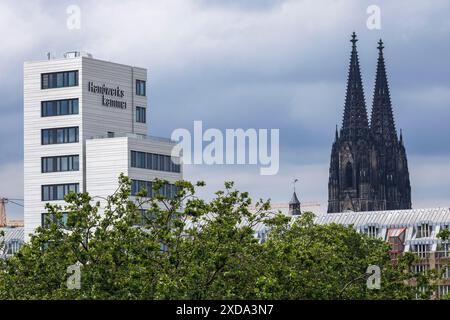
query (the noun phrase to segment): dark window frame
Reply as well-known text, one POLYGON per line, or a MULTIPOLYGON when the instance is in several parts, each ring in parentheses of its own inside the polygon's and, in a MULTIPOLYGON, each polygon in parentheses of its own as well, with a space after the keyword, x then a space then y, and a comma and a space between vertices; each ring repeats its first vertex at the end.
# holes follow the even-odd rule
POLYGON ((69 99, 49 100, 45 101, 41 101, 41 117, 63 116, 66 115, 79 115, 79 98, 71 98, 69 99), (63 113, 63 103, 67 101, 67 113, 63 113))
POLYGON ((146 96, 146 82, 147 81, 143 80, 136 79, 136 85, 135 87, 136 91, 136 95, 141 96, 146 96))
POLYGON ((41 129, 41 145, 63 144, 70 143, 79 143, 79 126, 73 127, 67 127, 51 128, 41 129), (75 129, 74 133, 75 139, 71 142, 71 129, 75 129), (62 137, 62 142, 59 141, 62 137))
MULTIPOLYGON (((147 198, 151 198, 155 195, 155 191, 153 189, 153 182, 151 181, 147 181, 135 179, 131 179, 131 196, 136 196, 136 194, 144 189, 146 189, 146 196, 147 198)), ((160 194, 169 198, 173 198, 177 192, 177 188, 175 184, 166 184, 159 189, 159 194, 160 194)))
POLYGON ((136 106, 136 112, 135 121, 138 123, 146 123, 146 107, 136 106))
POLYGON ((60 223, 65 227, 67 226, 68 214, 68 212, 61 212, 63 216, 62 219, 63 220, 57 221, 57 220, 54 215, 53 215, 48 212, 45 212, 41 214, 41 226, 45 228, 47 228, 50 224, 51 223, 60 223), (50 222, 46 222, 49 220, 50 220, 50 222))
POLYGON ((41 73, 41 90, 70 87, 74 87, 79 85, 79 70, 69 70, 67 71, 63 71, 47 73, 41 73), (70 81, 71 79, 71 74, 75 75, 73 80, 75 81, 72 85, 70 81), (62 83, 58 84, 59 81, 62 81, 62 83))
POLYGON ((148 153, 140 151, 131 150, 130 163, 131 167, 136 168, 168 172, 177 173, 181 173, 181 168, 180 164, 176 164, 172 162, 171 156, 167 155, 152 153, 148 153))
POLYGON ((79 155, 63 155, 59 156, 41 157, 41 173, 69 172, 79 171, 79 155), (62 170, 63 166, 63 161, 67 161, 67 170, 62 170), (49 167, 52 167, 53 170, 49 171, 49 167), (50 166, 50 161, 52 162, 50 166))
POLYGON ((64 200, 65 195, 66 195, 71 191, 73 191, 77 193, 79 192, 79 183, 67 183, 63 184, 54 184, 42 185, 41 188, 41 201, 57 201, 64 200), (62 198, 58 197, 58 187, 64 188, 63 189, 63 194, 62 198), (45 197, 46 189, 49 197, 45 197), (72 186, 76 190, 70 190, 72 186))

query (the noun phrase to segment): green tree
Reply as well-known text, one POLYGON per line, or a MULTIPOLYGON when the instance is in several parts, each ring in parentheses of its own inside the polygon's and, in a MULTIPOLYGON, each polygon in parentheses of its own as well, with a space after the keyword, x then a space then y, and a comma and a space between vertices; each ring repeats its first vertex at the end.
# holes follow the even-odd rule
POLYGON ((445 241, 450 240, 450 229, 448 228, 444 228, 441 230, 440 231, 437 236, 439 238, 443 241, 445 241))
MULTIPOLYGON (((305 213, 292 224, 284 222, 276 225, 269 240, 264 244, 267 257, 273 260, 262 280, 261 298, 295 299, 415 299, 416 288, 407 283, 418 281, 418 276, 409 272, 411 264, 417 259, 410 253, 399 257, 394 264, 389 253, 389 245, 382 240, 370 238, 366 235, 358 233, 352 226, 345 226, 337 224, 317 225, 313 223, 313 214, 305 213), (366 274, 368 267, 373 265, 380 267, 381 275, 380 289, 369 289, 367 284, 370 274, 366 274)), ((424 281, 431 281, 433 274, 420 275, 420 279, 424 281)))
POLYGON ((415 257, 405 254, 393 265, 388 252, 389 246, 383 241, 370 238, 357 232, 352 228, 335 224, 315 225, 312 213, 306 213, 294 221, 278 213, 270 211, 270 202, 259 200, 255 205, 256 210, 250 210, 252 203, 248 193, 235 190, 232 182, 226 182, 224 190, 218 191, 215 198, 209 202, 196 197, 196 189, 205 185, 202 181, 194 185, 186 181, 178 181, 176 197, 167 198, 158 192, 168 182, 159 180, 154 181, 154 198, 145 198, 146 189, 130 200, 130 179, 121 175, 117 191, 101 203, 85 193, 66 195, 66 206, 47 205, 48 217, 44 226, 38 228, 30 241, 0 267, 0 299, 311 299, 413 299, 416 288, 408 283, 429 284, 432 275, 413 275, 408 270, 415 257), (367 277, 366 270, 369 265, 378 265, 381 270, 381 290, 369 290, 366 285, 367 277), (77 263, 81 266, 81 287, 78 291, 67 288, 67 268, 77 263), (265 241, 258 241, 254 232, 264 227, 269 229, 265 241))

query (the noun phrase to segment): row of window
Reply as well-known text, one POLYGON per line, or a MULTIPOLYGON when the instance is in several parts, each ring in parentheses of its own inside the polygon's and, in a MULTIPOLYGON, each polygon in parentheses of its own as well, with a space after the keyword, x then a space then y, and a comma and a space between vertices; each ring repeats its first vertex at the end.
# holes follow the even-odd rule
MULTIPOLYGON (((41 89, 46 89, 67 87, 78 86, 79 82, 79 73, 77 69, 72 71, 66 71, 49 73, 45 73, 41 74, 41 89)), ((146 81, 140 80, 136 80, 136 95, 142 96, 146 96, 146 81)))
MULTIPOLYGON (((45 101, 41 102, 41 116, 44 117, 55 116, 79 114, 79 99, 63 99, 59 100, 45 101)), ((146 123, 146 107, 136 107, 136 112, 135 121, 139 123, 146 123)))
POLYGON ((56 172, 75 171, 79 170, 79 155, 64 155, 66 156, 61 156, 43 157, 41 160, 42 173, 56 172))
MULTIPOLYGON (((132 180, 131 188, 131 192, 134 197, 140 191, 146 190, 146 196, 150 198, 157 194, 162 195, 169 198, 173 198, 175 196, 177 189, 174 184, 164 184, 157 193, 153 189, 153 182, 140 180, 132 180)), ((49 201, 64 200, 65 195, 71 192, 79 193, 79 183, 69 183, 67 184, 62 184, 42 185, 42 201, 49 201)))
POLYGON ((79 184, 77 183, 70 183, 68 184, 63 184, 43 185, 42 188, 42 201, 47 201, 64 200, 64 196, 68 194, 69 192, 73 192, 78 193, 79 191, 79 184))
MULTIPOLYGON (((420 273, 423 273, 429 270, 430 268, 431 267, 427 264, 418 264, 411 266, 412 273, 413 272, 417 274, 420 273)), ((450 267, 446 265, 442 265, 444 266, 439 266, 439 272, 442 272, 442 278, 445 279, 450 279, 450 267)))
POLYGON ((79 131, 78 127, 64 127, 66 128, 61 128, 41 129, 41 141, 42 145, 55 144, 70 143, 74 143, 79 141, 79 131))
MULTIPOLYGON (((418 238, 426 238, 431 236, 432 232, 432 226, 427 223, 425 223, 417 226, 415 230, 416 230, 415 237, 418 238)), ((379 228, 378 228, 374 226, 367 226, 363 231, 371 237, 377 237, 379 234, 379 228)))
MULTIPOLYGON (((64 100, 43 101, 41 104, 41 116, 44 117, 55 116, 79 114, 79 104, 78 99, 62 99, 64 100)), ((135 121, 139 123, 146 123, 146 107, 136 107, 136 112, 135 121)))
POLYGON ((173 172, 180 173, 180 164, 176 164, 172 161, 171 156, 158 154, 150 153, 135 151, 131 151, 131 167, 162 171, 173 172))
POLYGON ((153 190, 153 182, 149 181, 137 180, 132 180, 131 189, 131 193, 134 197, 138 192, 145 190, 146 192, 146 197, 150 198, 156 195, 156 194, 171 198, 175 196, 177 189, 175 185, 173 184, 166 184, 160 188, 157 193, 153 190))
MULTIPOLYGON (((41 226, 45 227, 49 227, 52 224, 58 224, 67 227, 68 221, 68 216, 69 216, 68 212, 62 212, 60 218, 57 218, 54 214, 46 212, 41 214, 41 226)), ((138 209, 139 213, 138 221, 136 221, 136 225, 144 226, 147 222, 147 221, 155 218, 154 214, 145 209, 138 209)))
POLYGON ((66 115, 79 114, 79 99, 62 99, 64 100, 43 101, 41 104, 41 117, 55 116, 66 115))
POLYGON ((58 88, 67 87, 78 86, 78 71, 66 71, 62 72, 47 73, 41 74, 41 89, 45 89, 58 88))

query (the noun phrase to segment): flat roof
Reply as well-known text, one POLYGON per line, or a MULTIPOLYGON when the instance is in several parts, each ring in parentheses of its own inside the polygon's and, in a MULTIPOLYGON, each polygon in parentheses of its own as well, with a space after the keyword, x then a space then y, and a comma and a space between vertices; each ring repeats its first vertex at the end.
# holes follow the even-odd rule
POLYGON ((92 57, 82 56, 78 56, 76 57, 67 57, 54 58, 38 60, 33 60, 25 61, 24 64, 36 64, 49 62, 56 61, 67 61, 79 59, 88 59, 97 61, 104 62, 121 66, 129 67, 137 69, 145 70, 146 72, 147 68, 134 66, 132 65, 125 64, 112 61, 100 59, 92 57))

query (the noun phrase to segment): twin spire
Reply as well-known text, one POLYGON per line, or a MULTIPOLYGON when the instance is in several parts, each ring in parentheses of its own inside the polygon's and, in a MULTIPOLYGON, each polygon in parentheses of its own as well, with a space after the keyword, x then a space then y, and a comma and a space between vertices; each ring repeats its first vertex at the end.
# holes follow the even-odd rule
POLYGON ((352 49, 349 68, 344 113, 342 128, 342 135, 350 140, 357 140, 358 137, 365 137, 368 133, 369 128, 362 81, 356 44, 357 40, 356 35, 353 31, 351 42, 352 42, 352 49))
POLYGON ((373 101, 370 128, 369 125, 359 63, 358 55, 356 46, 357 38, 354 31, 351 39, 352 47, 347 84, 347 87, 341 136, 346 138, 346 140, 356 141, 360 138, 366 138, 371 133, 376 139, 384 142, 393 143, 397 142, 397 134, 394 121, 390 96, 383 54, 384 47, 381 38, 377 45, 379 51, 373 101))
POLYGON ((385 142, 389 142, 398 141, 393 114, 388 83, 387 78, 383 53, 384 46, 382 40, 380 39, 378 48, 379 52, 378 59, 373 102, 371 118, 371 129, 375 138, 385 142))

